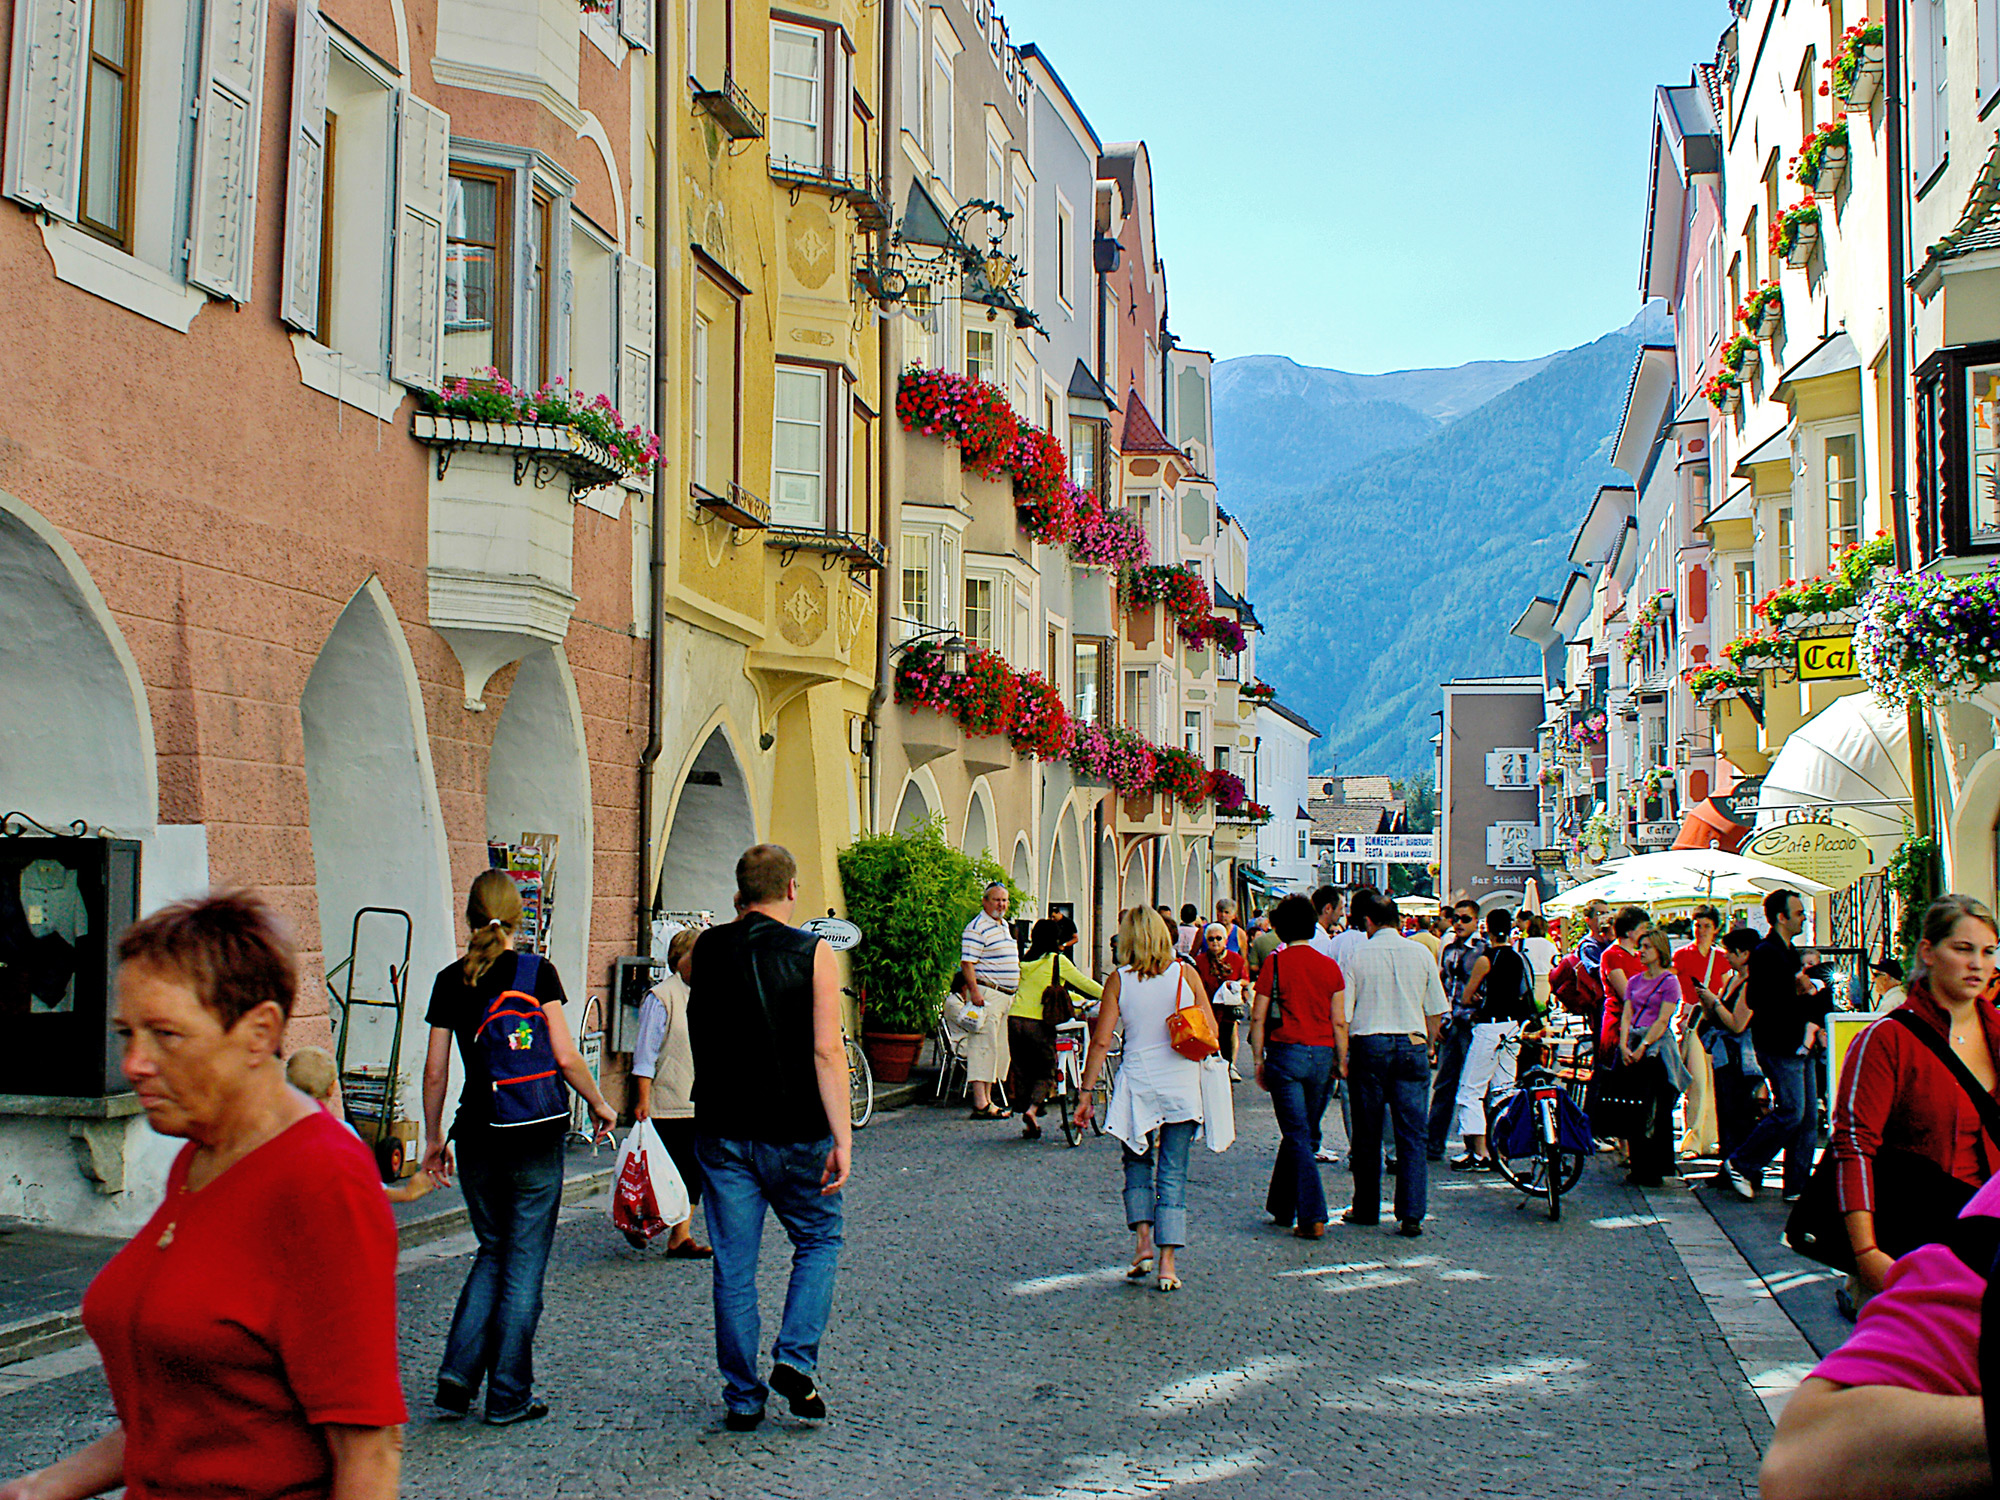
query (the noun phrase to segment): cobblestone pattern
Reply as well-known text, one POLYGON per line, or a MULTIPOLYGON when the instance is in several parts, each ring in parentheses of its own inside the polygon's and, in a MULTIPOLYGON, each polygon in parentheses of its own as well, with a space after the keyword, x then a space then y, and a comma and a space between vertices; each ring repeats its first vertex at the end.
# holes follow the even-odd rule
MULTIPOLYGON (((834 1416, 820 1431, 778 1415, 747 1437, 722 1431, 705 1265, 633 1252, 592 1215, 561 1229, 538 1350, 540 1382, 555 1411, 543 1422, 504 1430, 434 1422, 424 1406, 465 1260, 436 1257, 403 1276, 404 1375, 414 1408, 403 1492, 412 1497, 924 1497, 1060 1500, 1123 1496, 1749 1496, 1769 1423, 1642 1198, 1596 1161, 1555 1225, 1497 1180, 1441 1173, 1424 1239, 1336 1226, 1314 1243, 1272 1229, 1260 1209, 1276 1134, 1260 1095, 1243 1088, 1237 1146, 1222 1158, 1197 1147, 1189 1194, 1194 1224, 1178 1296, 1125 1285, 1115 1142, 1022 1144, 1013 1128, 920 1109, 879 1119, 860 1138, 843 1273, 821 1375, 834 1416)), ((103 1429, 109 1403, 95 1370, 0 1399, 0 1474, 42 1461, 103 1429)), ((765 1340, 773 1336, 785 1265, 773 1223, 764 1264, 765 1340)), ((1331 1196, 1344 1201, 1350 1179, 1325 1167, 1331 1196)))

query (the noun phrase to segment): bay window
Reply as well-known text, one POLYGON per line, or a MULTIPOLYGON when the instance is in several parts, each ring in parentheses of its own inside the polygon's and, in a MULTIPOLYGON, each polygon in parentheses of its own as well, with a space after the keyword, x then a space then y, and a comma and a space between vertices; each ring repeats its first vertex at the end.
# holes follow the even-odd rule
POLYGON ((826 524, 825 500, 828 474, 826 432, 827 372, 822 368, 780 364, 776 373, 771 514, 774 525, 816 529, 826 524))
POLYGON ((1925 560, 1939 556, 2000 551, 2000 342, 1947 348, 1931 356, 1918 371, 1917 401, 1918 475, 1920 506, 1919 537, 1925 560))
POLYGON ((772 161, 818 173, 825 163, 826 99, 826 33, 818 28, 773 21, 771 28, 770 136, 772 161))

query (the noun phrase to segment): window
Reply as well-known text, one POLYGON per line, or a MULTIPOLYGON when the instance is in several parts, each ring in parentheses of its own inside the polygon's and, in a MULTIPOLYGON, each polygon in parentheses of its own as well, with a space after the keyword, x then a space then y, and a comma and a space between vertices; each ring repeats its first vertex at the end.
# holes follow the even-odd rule
POLYGON ((1183 749, 1199 759, 1205 759, 1202 714, 1197 710, 1184 711, 1183 734, 1183 749))
POLYGON ((968 328, 965 332, 965 374, 970 378, 993 383, 1000 382, 998 336, 994 327, 968 328))
POLYGON ((131 234, 132 176, 139 99, 134 76, 138 59, 141 0, 97 0, 92 8, 79 219, 85 229, 122 249, 129 249, 131 234))
POLYGON ((771 26, 770 136, 772 160, 819 172, 824 164, 824 88, 827 34, 819 29, 775 22, 771 26))
POLYGON ((310 334, 354 369, 380 374, 385 368, 391 271, 391 221, 387 187, 397 148, 393 83, 381 65, 323 26, 320 34, 327 38, 326 100, 316 233, 305 233, 311 217, 304 203, 288 203, 287 280, 307 269, 296 260, 311 255, 317 261, 306 284, 286 287, 291 310, 310 313, 310 334))
POLYGON ((996 651, 1000 649, 995 637, 995 581, 989 577, 969 576, 965 579, 962 630, 968 643, 989 651, 996 651))
POLYGON ((1309 858, 1309 840, 1310 830, 1309 825, 1301 824, 1296 827, 1296 859, 1303 862, 1309 858))
POLYGON ((1525 789, 1533 783, 1536 755, 1531 749, 1507 748, 1489 751, 1485 758, 1485 779, 1488 786, 1501 789, 1525 789))
POLYGON ((528 315, 524 332, 524 366, 529 383, 538 390, 550 379, 550 357, 556 333, 554 318, 554 203, 547 193, 535 190, 529 216, 528 259, 528 315))
POLYGON ((710 472, 709 448, 710 410, 709 373, 711 324, 708 318, 698 311, 694 317, 691 342, 691 358, 692 370, 690 400, 691 415, 690 463, 695 482, 707 488, 706 477, 710 472))
POLYGON ((914 138, 921 138, 924 118, 922 20, 916 5, 907 3, 903 7, 898 52, 900 79, 902 128, 914 138))
POLYGON ((1005 206, 1008 200, 1002 143, 988 135, 986 156, 984 196, 987 201, 1005 206))
POLYGON ((1756 629, 1755 605, 1757 601, 1754 562, 1745 561, 1734 564, 1733 572, 1734 594, 1734 612, 1737 636, 1748 635, 1756 629))
POLYGON ((1046 653, 1042 669, 1049 683, 1060 691, 1063 677, 1060 667, 1061 632, 1057 626, 1052 624, 1047 627, 1046 653))
POLYGON ((1123 686, 1124 698, 1124 726, 1150 740, 1154 733, 1154 709, 1151 673, 1144 669, 1128 669, 1124 674, 1123 686))
POLYGON ((771 517, 774 525, 819 529, 827 526, 827 463, 826 440, 827 372, 821 368, 781 365, 776 370, 771 517))
POLYGON ((1231 748, 1225 745, 1217 745, 1213 752, 1215 768, 1219 771, 1228 772, 1231 768, 1231 748))
POLYGON ((690 484, 711 495, 729 496, 732 484, 739 482, 741 406, 739 396, 738 363, 742 325, 740 288, 706 257, 696 256, 693 323, 689 341, 693 367, 689 388, 691 411, 690 484))
POLYGON ((1913 183, 1922 185, 1944 161, 1947 149, 1949 112, 1946 58, 1946 0, 1913 0, 1909 14, 1910 33, 1907 48, 1911 95, 1909 134, 1913 183))
POLYGON ((1805 50, 1794 85, 1797 94, 1800 113, 1800 140, 1808 139, 1816 130, 1814 112, 1819 80, 1816 49, 1809 45, 1805 50))
POLYGON ((320 202, 321 233, 318 261, 318 286, 314 338, 323 345, 334 346, 333 319, 334 281, 336 270, 336 236, 329 227, 337 224, 335 190, 338 171, 338 113, 330 107, 325 115, 320 202))
POLYGON ((1793 506, 1785 505, 1777 509, 1777 570, 1783 580, 1790 581, 1796 579, 1796 545, 1793 506))
POLYGON ((455 166, 451 173, 447 199, 446 256, 444 290, 444 369, 447 374, 469 377, 488 367, 506 369, 510 364, 506 310, 508 279, 505 226, 509 221, 511 174, 455 166))
POLYGON ((1982 107, 2000 87, 2000 0, 1977 0, 1977 98, 1982 107))
POLYGON ((1108 642, 1101 638, 1078 638, 1074 646, 1074 705, 1076 716, 1082 721, 1104 723, 1108 716, 1110 655, 1108 642))
POLYGON ((1827 552, 1829 565, 1842 549, 1859 543, 1863 494, 1858 455, 1859 439, 1857 433, 1827 437, 1824 448, 1824 474, 1826 490, 1827 552))
POLYGON ((1487 833, 1487 861, 1490 866, 1501 869, 1528 867, 1532 865, 1537 832, 1536 824, 1521 822, 1500 822, 1489 826, 1487 833))
POLYGON ((1966 371, 1966 424, 1968 439, 1971 503, 1969 511, 1971 539, 1989 543, 2000 538, 2000 366, 1988 364, 1966 371))
POLYGON ((901 536, 901 587, 900 610, 905 636, 913 635, 919 630, 933 625, 933 579, 930 534, 923 532, 904 532, 901 536))
POLYGON ((1022 302, 1032 308, 1035 304, 1033 281, 1034 251, 1031 222, 1032 198, 1027 184, 1017 180, 1013 185, 1011 207, 1014 214, 1009 227, 1009 247, 1022 269, 1022 284, 1018 292, 1022 302))
POLYGON ((942 49, 934 49, 932 59, 929 146, 933 172, 948 192, 952 190, 953 176, 953 132, 954 92, 952 63, 942 49))
POLYGON ((1058 193, 1055 256, 1056 289, 1058 298, 1065 309, 1073 308, 1075 301, 1075 214, 1069 203, 1058 193))
POLYGON ((1091 419, 1072 417, 1069 422, 1071 475, 1073 482, 1086 492, 1103 497, 1106 457, 1103 424, 1091 419))
POLYGON ((689 80, 699 89, 718 90, 733 78, 735 10, 734 0, 686 0, 686 67, 689 80))

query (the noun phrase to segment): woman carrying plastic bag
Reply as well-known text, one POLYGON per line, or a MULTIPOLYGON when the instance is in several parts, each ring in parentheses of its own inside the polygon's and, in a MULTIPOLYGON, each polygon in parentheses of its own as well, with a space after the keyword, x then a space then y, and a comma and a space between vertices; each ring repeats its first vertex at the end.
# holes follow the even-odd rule
POLYGON ((642 1119, 635 1123, 618 1152, 610 1212, 612 1223, 636 1248, 643 1248, 671 1226, 687 1220, 691 1211, 687 1190, 650 1120, 642 1119))

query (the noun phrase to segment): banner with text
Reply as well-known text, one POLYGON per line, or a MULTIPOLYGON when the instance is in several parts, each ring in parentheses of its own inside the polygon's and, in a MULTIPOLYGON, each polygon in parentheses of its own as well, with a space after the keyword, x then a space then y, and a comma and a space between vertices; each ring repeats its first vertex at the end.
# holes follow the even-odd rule
POLYGON ((1333 852, 1335 860, 1359 863, 1432 863, 1438 859, 1436 834, 1340 834, 1334 835, 1333 852))

